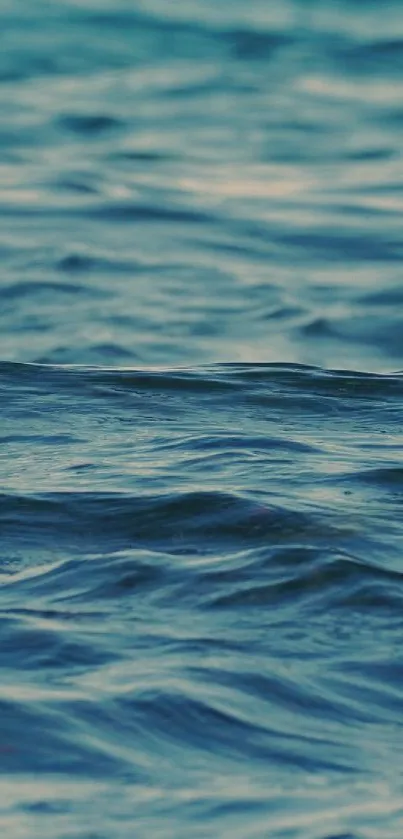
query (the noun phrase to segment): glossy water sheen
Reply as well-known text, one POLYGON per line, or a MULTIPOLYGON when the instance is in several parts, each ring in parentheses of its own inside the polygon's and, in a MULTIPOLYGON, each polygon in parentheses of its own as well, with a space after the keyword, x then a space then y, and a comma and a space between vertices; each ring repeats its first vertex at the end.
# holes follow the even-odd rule
POLYGON ((3 834, 12 839, 399 839, 403 836, 403 520, 403 333, 402 238, 403 16, 401 2, 272 2, 268 0, 1 0, 0 5, 0 771, 0 817, 3 834))

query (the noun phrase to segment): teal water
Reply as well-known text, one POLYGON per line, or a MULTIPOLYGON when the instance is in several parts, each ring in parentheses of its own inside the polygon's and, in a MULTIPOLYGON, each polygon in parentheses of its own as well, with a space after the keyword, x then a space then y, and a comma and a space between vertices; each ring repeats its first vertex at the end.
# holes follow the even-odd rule
POLYGON ((0 704, 0 823, 9 839, 208 839, 400 839, 403 830, 402 773, 403 318, 402 239, 403 11, 400 3, 300 2, 179 0, 53 1, 3 0, 0 9, 0 704))

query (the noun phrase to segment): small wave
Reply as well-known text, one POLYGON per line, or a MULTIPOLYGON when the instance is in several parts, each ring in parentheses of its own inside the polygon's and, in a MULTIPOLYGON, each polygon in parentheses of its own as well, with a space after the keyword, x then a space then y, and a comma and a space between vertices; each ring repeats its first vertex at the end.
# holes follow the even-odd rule
POLYGON ((403 366, 401 303, 401 2, 358 4, 351 0, 287 3, 142 0, 54 0, 4 0, 0 4, 1 214, 0 345, 0 790, 7 835, 123 839, 159 836, 236 839, 356 839, 401 837, 402 430, 403 366))

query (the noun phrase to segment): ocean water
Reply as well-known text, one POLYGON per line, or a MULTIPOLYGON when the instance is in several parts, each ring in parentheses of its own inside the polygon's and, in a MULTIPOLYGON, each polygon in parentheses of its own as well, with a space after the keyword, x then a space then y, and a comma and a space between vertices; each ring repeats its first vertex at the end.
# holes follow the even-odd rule
POLYGON ((403 835, 403 428, 403 7, 401 2, 216 0, 0 0, 0 826, 9 839, 400 839, 403 835))

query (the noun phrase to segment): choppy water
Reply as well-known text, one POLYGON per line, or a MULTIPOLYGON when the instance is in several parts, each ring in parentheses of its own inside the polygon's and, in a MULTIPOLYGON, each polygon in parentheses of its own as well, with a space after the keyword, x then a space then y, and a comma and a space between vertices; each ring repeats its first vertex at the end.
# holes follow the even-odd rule
POLYGON ((401 4, 188 0, 55 0, 4 0, 0 5, 0 582, 0 822, 9 839, 208 839, 400 839, 403 834, 403 572, 403 431, 402 139, 403 117, 403 13, 401 4))

